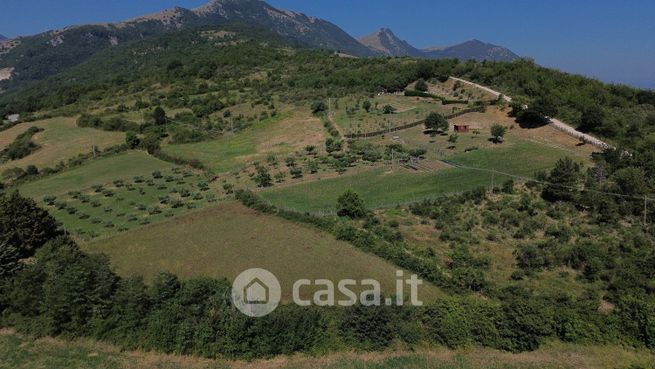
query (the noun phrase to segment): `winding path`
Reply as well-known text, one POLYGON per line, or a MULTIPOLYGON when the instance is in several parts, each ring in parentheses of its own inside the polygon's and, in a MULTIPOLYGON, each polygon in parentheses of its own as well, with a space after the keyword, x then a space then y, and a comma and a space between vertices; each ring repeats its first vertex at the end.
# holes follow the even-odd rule
MULTIPOLYGON (((602 149, 614 148, 612 146, 601 140, 595 137, 576 130, 575 128, 559 120, 552 118, 548 118, 551 126, 570 135, 571 136, 593 145, 602 149)), ((469 81, 454 77, 449 77, 452 79, 459 82, 473 86, 491 94, 497 98, 501 95, 506 102, 511 102, 512 98, 506 95, 492 89, 469 81)))

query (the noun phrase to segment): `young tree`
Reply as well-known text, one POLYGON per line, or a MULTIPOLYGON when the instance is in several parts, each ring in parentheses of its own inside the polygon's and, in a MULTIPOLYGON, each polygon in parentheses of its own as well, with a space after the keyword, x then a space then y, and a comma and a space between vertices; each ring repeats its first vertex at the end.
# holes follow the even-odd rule
POLYGON ((351 190, 347 190, 338 198, 337 203, 337 214, 342 217, 348 217, 353 219, 365 217, 366 213, 366 208, 363 200, 359 194, 351 190))
POLYGON ((263 166, 257 166, 256 170, 257 172, 254 178, 253 178, 258 187, 268 187, 272 186, 272 178, 267 168, 263 166))
POLYGON ((300 167, 296 166, 290 168, 290 173, 292 177, 293 178, 295 179, 302 178, 303 174, 302 175, 302 170, 300 167))
POLYGON ((367 113, 370 112, 372 106, 370 101, 369 100, 365 100, 363 103, 363 107, 367 113))
POLYGON ((316 101, 311 105, 311 109, 313 114, 318 114, 327 111, 328 109, 327 105, 322 101, 316 101))
POLYGON ((502 142, 503 139, 507 131, 507 127, 500 125, 502 124, 494 124, 491 128, 491 135, 495 142, 502 142))
POLYGON ((329 154, 336 151, 340 151, 342 148, 342 144, 341 140, 331 137, 326 140, 326 150, 329 154))
POLYGON ((140 140, 138 136, 135 132, 129 130, 126 134, 126 145, 131 149, 136 149, 140 144, 140 140))
POLYGON ((153 112, 152 114, 152 118, 155 124, 160 125, 166 124, 167 120, 167 118, 166 113, 164 109, 160 107, 156 107, 153 112))
POLYGON ((429 114, 425 121, 425 125, 428 130, 435 131, 440 130, 444 132, 448 131, 449 127, 449 123, 447 119, 442 115, 436 112, 434 112, 429 114))
POLYGON ((420 79, 416 82, 415 87, 415 88, 417 91, 424 92, 428 91, 428 86, 425 80, 424 79, 420 79))
POLYGON ((287 173, 285 172, 279 172, 275 174, 274 177, 277 183, 283 183, 287 175, 287 173))
POLYGON ((319 171, 319 167, 318 163, 314 160, 310 160, 307 164, 307 170, 312 174, 314 174, 318 172, 319 171))
POLYGON ((448 142, 453 144, 457 143, 459 136, 459 135, 455 133, 451 135, 450 134, 448 141, 448 142))
POLYGON ((383 113, 386 114, 393 114, 396 110, 397 109, 388 104, 383 107, 383 113))
POLYGON ((26 168, 26 174, 29 176, 34 176, 39 174, 39 172, 38 168, 34 165, 28 165, 26 168))

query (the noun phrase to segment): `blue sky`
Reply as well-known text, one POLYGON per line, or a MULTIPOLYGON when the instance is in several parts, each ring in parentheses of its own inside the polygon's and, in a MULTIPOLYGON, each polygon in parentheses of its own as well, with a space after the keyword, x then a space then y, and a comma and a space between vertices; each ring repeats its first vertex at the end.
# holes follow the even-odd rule
MULTIPOLYGON (((401 38, 418 47, 447 45, 475 38, 508 47, 519 55, 533 57, 539 64, 599 78, 605 81, 625 83, 641 87, 655 88, 655 1, 649 0, 612 1, 606 0, 494 0, 445 1, 425 0, 269 0, 273 6, 302 12, 329 20, 356 37, 369 33, 383 26, 389 27, 401 38)), ((2 0, 0 7, 0 33, 9 36, 32 34, 73 24, 120 20, 174 6, 193 7, 203 4, 206 0, 123 0, 101 1, 77 0, 2 0)))

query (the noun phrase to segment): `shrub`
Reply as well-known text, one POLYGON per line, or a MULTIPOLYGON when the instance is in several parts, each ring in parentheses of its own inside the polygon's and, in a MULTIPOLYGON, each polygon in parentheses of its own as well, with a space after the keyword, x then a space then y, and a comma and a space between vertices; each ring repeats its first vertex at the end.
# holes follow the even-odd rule
POLYGON ((365 216, 367 212, 364 201, 359 194, 351 190, 347 190, 338 198, 337 203, 337 214, 342 217, 349 217, 353 219, 357 218, 361 218, 365 216))

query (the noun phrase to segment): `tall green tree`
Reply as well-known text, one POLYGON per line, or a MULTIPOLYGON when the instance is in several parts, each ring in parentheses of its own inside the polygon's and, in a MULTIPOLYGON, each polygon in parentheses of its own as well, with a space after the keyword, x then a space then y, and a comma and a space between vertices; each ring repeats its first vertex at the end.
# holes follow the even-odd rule
POLYGON ((337 214, 342 217, 357 218, 361 218, 365 216, 367 211, 365 205, 364 201, 361 196, 357 193, 351 190, 347 190, 338 198, 337 203, 337 214))
POLYGON ((31 199, 23 197, 16 191, 9 195, 0 197, 0 242, 9 246, 13 246, 19 253, 23 257, 28 257, 33 255, 35 251, 51 239, 63 234, 56 220, 50 216, 48 212, 42 209, 31 199))
POLYGON ((166 124, 167 122, 167 118, 165 110, 161 107, 157 106, 154 110, 152 114, 152 118, 155 124, 160 125, 166 124))
POLYGON ((579 130, 583 132, 597 132, 603 125, 605 117, 602 109, 598 106, 592 106, 585 109, 582 115, 579 130))
POLYGON ((577 199, 579 193, 578 186, 582 178, 581 171, 581 164, 574 162, 571 158, 567 157, 558 161, 548 177, 549 184, 547 184, 543 191, 543 197, 550 201, 573 201, 577 199))
POLYGON ((447 119, 443 115, 436 112, 431 112, 427 117, 425 121, 425 125, 428 130, 434 130, 432 131, 440 130, 444 132, 448 131, 449 127, 449 123, 447 119))

